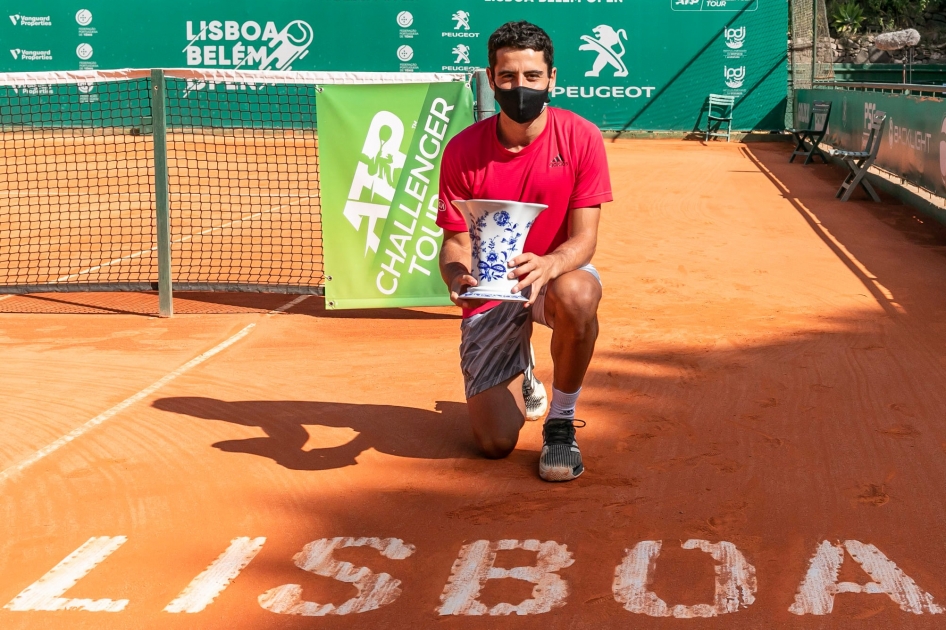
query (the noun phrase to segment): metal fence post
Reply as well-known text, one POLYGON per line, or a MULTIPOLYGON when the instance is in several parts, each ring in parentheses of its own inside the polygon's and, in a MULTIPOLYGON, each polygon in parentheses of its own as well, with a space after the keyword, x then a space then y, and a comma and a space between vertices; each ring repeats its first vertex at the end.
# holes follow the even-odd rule
POLYGON ((811 88, 814 88, 817 72, 818 41, 818 34, 819 0, 812 0, 813 9, 812 28, 812 41, 811 39, 812 48, 811 88))
POLYGON ((478 121, 493 116, 496 112, 496 106, 493 92, 489 85, 487 74, 485 69, 478 69, 474 72, 476 87, 476 120, 478 121))
POLYGON ((173 301, 171 271, 171 257, 169 215, 169 195, 166 132, 166 83, 162 69, 152 69, 152 105, 155 185, 155 199, 157 238, 159 310, 160 317, 171 317, 173 313, 173 301))

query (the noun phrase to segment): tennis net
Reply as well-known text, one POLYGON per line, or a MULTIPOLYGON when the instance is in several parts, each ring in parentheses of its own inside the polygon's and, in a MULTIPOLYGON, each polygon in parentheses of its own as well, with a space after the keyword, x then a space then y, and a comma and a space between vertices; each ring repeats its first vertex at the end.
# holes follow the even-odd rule
POLYGON ((155 181, 166 173, 171 285, 178 290, 216 290, 321 293, 324 284, 316 104, 319 85, 456 81, 459 75, 432 73, 344 73, 182 70, 0 74, 0 293, 91 290, 149 290, 159 288, 159 216, 162 193, 155 181), (157 98, 164 102, 163 115, 155 117, 157 98))

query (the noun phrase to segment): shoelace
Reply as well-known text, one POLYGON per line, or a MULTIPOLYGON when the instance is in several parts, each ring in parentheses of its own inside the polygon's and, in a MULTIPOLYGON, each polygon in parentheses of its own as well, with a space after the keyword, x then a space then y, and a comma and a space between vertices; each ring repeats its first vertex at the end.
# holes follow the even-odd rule
POLYGON ((547 421, 543 428, 544 442, 548 445, 556 445, 560 444, 571 445, 574 441, 576 428, 582 428, 586 426, 586 422, 579 419, 555 418, 547 421))

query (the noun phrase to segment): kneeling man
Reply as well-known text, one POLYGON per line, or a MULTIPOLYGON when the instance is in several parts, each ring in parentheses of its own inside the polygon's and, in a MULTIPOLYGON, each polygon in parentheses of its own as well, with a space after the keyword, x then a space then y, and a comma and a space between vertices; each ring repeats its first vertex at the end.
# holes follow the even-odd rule
POLYGON ((600 277, 590 262, 595 251, 601 204, 613 200, 602 136, 594 124, 568 111, 546 106, 556 78, 551 40, 543 29, 524 21, 506 23, 488 41, 488 76, 501 112, 462 131, 446 147, 441 168, 439 226, 445 230, 440 267, 453 301, 463 308, 460 355, 474 437, 487 458, 501 458, 513 451, 525 419, 539 419, 548 407, 544 386, 532 375, 531 336, 533 321, 552 328, 551 354, 554 362, 553 394, 545 425, 538 473, 546 482, 576 479, 584 469, 574 430, 585 423, 575 419, 575 408, 598 335, 597 309, 602 293, 600 277), (478 281, 470 274, 471 244, 465 220, 450 202, 469 199, 509 200, 548 205, 529 231, 523 254, 510 261, 510 278, 519 278, 514 291, 522 290, 529 303, 463 300, 459 296, 478 281))

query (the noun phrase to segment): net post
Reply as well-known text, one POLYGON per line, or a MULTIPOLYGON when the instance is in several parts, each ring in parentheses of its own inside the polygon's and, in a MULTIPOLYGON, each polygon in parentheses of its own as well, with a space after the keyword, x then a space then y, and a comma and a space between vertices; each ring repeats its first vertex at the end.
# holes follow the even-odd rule
POLYGON ((169 215, 169 191, 166 134, 166 85, 163 69, 152 69, 151 75, 152 83, 152 106, 155 180, 154 184, 157 234, 159 317, 171 317, 173 313, 173 300, 171 274, 171 257, 169 215))
POLYGON ((478 121, 492 116, 496 113, 494 95, 489 85, 487 74, 485 69, 477 69, 474 73, 476 88, 476 120, 478 121))

